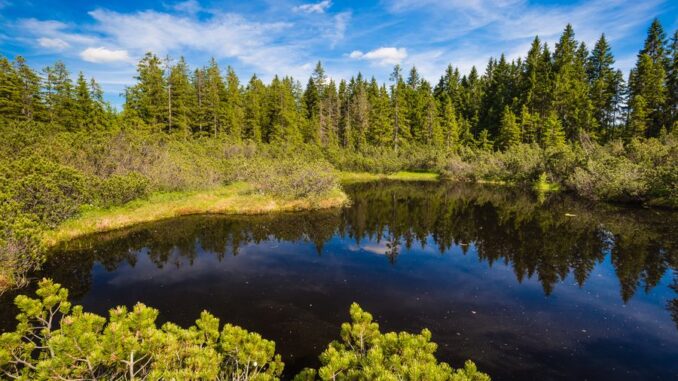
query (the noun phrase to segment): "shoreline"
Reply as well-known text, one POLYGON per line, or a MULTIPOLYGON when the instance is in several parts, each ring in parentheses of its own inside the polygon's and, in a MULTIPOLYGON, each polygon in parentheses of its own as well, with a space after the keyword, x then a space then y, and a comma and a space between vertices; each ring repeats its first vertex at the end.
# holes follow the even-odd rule
MULTIPOLYGON (((303 211, 337 208, 347 205, 350 201, 347 195, 340 187, 322 195, 297 199, 286 199, 274 196, 254 193, 250 185, 242 181, 216 188, 199 191, 187 191, 156 193, 145 199, 135 200, 124 205, 105 209, 93 208, 70 220, 66 221, 56 228, 45 233, 43 243, 49 248, 59 243, 87 235, 112 231, 131 227, 135 225, 190 215, 212 214, 233 215, 247 215, 303 211)), ((340 172, 338 176, 341 184, 387 180, 410 181, 437 181, 441 178, 437 173, 400 171, 392 174, 378 174, 363 172, 340 172)))
POLYGON ((296 199, 288 199, 255 193, 249 184, 240 182, 201 191, 154 193, 145 199, 135 200, 125 205, 106 209, 95 208, 85 211, 79 216, 65 222, 55 229, 45 233, 42 243, 51 248, 59 243, 87 235, 112 231, 131 227, 135 225, 190 215, 211 214, 236 215, 246 215, 326 209, 341 207, 347 204, 349 200, 345 192, 338 188, 321 195, 296 199))

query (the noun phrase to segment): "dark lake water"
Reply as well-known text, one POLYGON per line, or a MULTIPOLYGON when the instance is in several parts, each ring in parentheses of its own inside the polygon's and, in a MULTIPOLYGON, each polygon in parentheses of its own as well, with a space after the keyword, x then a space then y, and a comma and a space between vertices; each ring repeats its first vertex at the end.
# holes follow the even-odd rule
MULTIPOLYGON (((275 341, 285 361, 287 378, 305 366, 317 365, 317 355, 338 335, 341 322, 348 320, 348 307, 353 300, 374 314, 383 331, 430 329, 439 346, 438 357, 456 367, 470 357, 496 380, 547 379, 678 380, 678 213, 586 203, 561 194, 542 199, 511 189, 431 183, 420 184, 389 182, 347 186, 353 205, 341 210, 307 213, 248 217, 194 216, 155 223, 69 242, 52 255, 41 276, 49 276, 69 288, 74 301, 101 315, 114 306, 141 301, 162 311, 160 318, 189 326, 205 308, 225 322, 235 323, 275 341)), ((12 294, 0 299, 0 330, 13 327, 12 294)))

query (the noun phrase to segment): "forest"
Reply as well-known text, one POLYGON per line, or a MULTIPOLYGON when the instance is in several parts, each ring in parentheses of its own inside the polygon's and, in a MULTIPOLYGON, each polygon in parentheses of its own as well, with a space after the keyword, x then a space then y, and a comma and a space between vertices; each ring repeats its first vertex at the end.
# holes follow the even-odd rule
POLYGON ((85 210, 122 205, 158 192, 208 189, 240 181, 252 184, 255 192, 285 198, 322 197, 339 189, 337 171, 391 173, 402 170, 435 172, 450 180, 505 184, 530 187, 544 191, 560 189, 596 200, 639 203, 669 208, 678 206, 678 146, 675 127, 678 122, 678 30, 669 39, 659 21, 654 19, 628 79, 615 67, 611 47, 603 34, 591 49, 576 39, 573 28, 568 24, 553 49, 535 37, 526 57, 509 61, 503 56, 490 59, 482 75, 475 67, 463 75, 450 64, 435 85, 422 78, 414 66, 407 72, 396 64, 387 85, 359 74, 347 80, 328 78, 320 61, 305 86, 294 78, 276 76, 267 84, 254 75, 244 84, 230 66, 224 71, 213 58, 205 67, 190 68, 182 57, 175 61, 148 53, 138 62, 135 83, 125 89, 122 111, 107 103, 97 82, 79 73, 75 81, 62 61, 36 72, 22 57, 0 59, 0 205, 3 217, 0 228, 3 270, 0 283, 11 286, 41 263, 44 250, 42 234, 85 210))
MULTIPOLYGON (((124 104, 118 110, 105 101, 101 85, 81 72, 74 76, 61 61, 37 71, 22 57, 0 57, 0 292, 22 286, 43 263, 50 245, 45 235, 86 212, 110 210, 161 195, 169 200, 200 191, 232 192, 260 197, 261 203, 286 202, 313 208, 342 192, 340 181, 341 173, 393 174, 400 171, 433 172, 445 180, 527 188, 539 192, 562 191, 595 201, 639 204, 647 207, 678 208, 678 30, 669 35, 655 18, 628 77, 618 68, 604 33, 591 48, 577 39, 569 23, 553 48, 535 37, 526 56, 511 60, 502 55, 465 74, 450 64, 435 84, 425 80, 415 68, 394 67, 387 84, 359 73, 349 79, 329 78, 320 61, 306 83, 288 76, 274 76, 268 84, 256 75, 242 81, 231 67, 222 68, 214 58, 203 67, 191 68, 184 58, 159 57, 150 51, 138 62, 135 82, 124 90, 124 104)), ((41 281, 37 299, 17 297, 20 324, 17 332, 0 335, 0 368, 8 377, 26 379, 55 373, 86 377, 119 377, 135 370, 151 378, 158 374, 181 376, 189 369, 208 378, 238 378, 245 372, 256 372, 258 379, 277 379, 283 369, 272 342, 228 324, 220 333, 218 319, 205 312, 192 328, 184 329, 168 323, 159 328, 154 324, 158 311, 139 304, 131 312, 119 306, 108 319, 87 313, 69 303, 67 290, 49 280, 41 281), (146 348, 125 348, 122 353, 146 353, 145 362, 107 358, 122 339, 139 346, 129 335, 140 328, 153 344, 146 348), (72 328, 52 337, 52 318, 59 314, 72 328), (240 346, 248 348, 261 363, 239 364, 240 346), (104 341, 101 351, 83 356, 80 346, 104 341), (180 351, 180 360, 157 355, 169 350, 180 351), (39 359, 34 356, 35 345, 40 346, 39 359), (77 366, 67 363, 77 357, 77 366)), ((356 305, 351 307, 352 322, 342 325, 342 342, 333 342, 321 356, 322 367, 297 376, 301 379, 329 379, 338 372, 393 376, 384 369, 371 369, 372 353, 410 351, 403 363, 379 365, 438 379, 488 380, 471 362, 458 371, 432 357, 435 348, 426 329, 420 335, 381 333, 369 314, 356 305), (407 361, 419 362, 427 367, 411 370, 407 361), (358 332, 370 336, 366 344, 358 332)))

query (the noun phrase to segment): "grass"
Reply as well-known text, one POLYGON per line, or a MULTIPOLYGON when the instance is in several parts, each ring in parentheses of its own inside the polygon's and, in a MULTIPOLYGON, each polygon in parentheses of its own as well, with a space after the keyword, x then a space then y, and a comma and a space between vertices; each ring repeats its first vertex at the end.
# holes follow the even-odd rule
POLYGON ((366 172, 339 172, 339 178, 342 183, 349 183, 366 182, 382 180, 416 181, 439 181, 439 174, 428 172, 414 172, 402 171, 390 174, 378 174, 366 172))
POLYGON ((321 196, 292 199, 288 199, 255 193, 250 185, 241 182, 203 191, 159 193, 153 194, 146 199, 133 201, 123 206, 104 209, 94 209, 86 210, 78 217, 67 221, 45 235, 45 244, 50 246, 80 236, 119 229, 142 223, 181 216, 199 214, 256 214, 330 208, 342 206, 348 202, 348 196, 340 189, 335 189, 321 196))

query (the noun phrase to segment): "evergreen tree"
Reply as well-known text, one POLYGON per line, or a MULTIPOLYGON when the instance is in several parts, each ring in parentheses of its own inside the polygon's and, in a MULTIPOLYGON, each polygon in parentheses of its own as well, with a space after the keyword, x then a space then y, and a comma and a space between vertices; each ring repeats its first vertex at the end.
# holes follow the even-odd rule
POLYGON ((255 75, 253 75, 250 80, 245 90, 244 115, 243 137, 259 144, 262 140, 262 129, 265 122, 265 108, 264 101, 266 94, 266 88, 262 81, 255 75))
POLYGON ((19 118, 21 114, 21 103, 20 80, 14 67, 8 59, 4 57, 0 57, 0 120, 13 120, 19 118))
POLYGON ((89 86, 85 78, 84 74, 80 72, 76 81, 74 111, 74 117, 80 130, 84 130, 88 129, 91 130, 96 129, 93 118, 94 111, 94 107, 90 92, 89 86))
POLYGON ((655 18, 648 31, 648 35, 645 41, 643 49, 639 52, 638 59, 635 67, 631 70, 629 78, 630 102, 630 120, 636 119, 635 125, 627 130, 645 136, 658 136, 659 132, 669 121, 667 109, 668 94, 667 83, 667 74, 668 62, 666 46, 666 38, 662 27, 659 21, 655 18), (640 125, 637 121, 642 114, 643 119, 647 117, 646 129, 643 133, 638 129, 640 125), (644 105, 644 110, 635 111, 632 107, 644 105), (634 99, 639 96, 643 99, 634 99))
POLYGON ((189 68, 182 56, 177 63, 169 69, 168 86, 170 96, 169 101, 169 108, 171 112, 171 122, 168 122, 168 128, 171 133, 174 130, 178 131, 188 137, 192 131, 192 111, 196 106, 194 102, 194 90, 189 77, 189 68))
POLYGON ((152 53, 146 53, 137 66, 137 83, 126 90, 126 98, 125 109, 138 117, 148 125, 158 128, 164 128, 167 122, 168 108, 168 101, 164 73, 160 59, 152 53))
POLYGON ((204 98, 205 110, 205 118, 210 131, 212 132, 213 136, 218 137, 225 127, 227 122, 225 109, 224 105, 226 89, 219 66, 213 57, 205 71, 205 94, 204 98))
POLYGON ((587 61, 587 73, 590 86, 590 93, 598 128, 597 134, 602 137, 611 137, 615 122, 615 112, 617 108, 615 103, 618 98, 617 92, 621 90, 622 80, 618 72, 613 69, 614 59, 612 55, 610 46, 607 42, 604 33, 597 42, 587 61))
POLYGON ((21 56, 17 56, 15 60, 15 68, 19 83, 19 89, 21 109, 21 115, 24 120, 32 121, 42 119, 44 113, 42 101, 40 92, 41 88, 41 82, 40 78, 26 63, 25 59, 21 56))
POLYGON ((567 138, 572 140, 579 137, 582 132, 595 133, 596 127, 595 120, 593 116, 593 105, 589 96, 588 83, 586 73, 586 59, 588 55, 585 45, 582 43, 578 45, 574 37, 574 30, 568 23, 556 47, 554 59, 555 80, 553 98, 553 106, 563 126, 567 138))
POLYGON ((458 123, 455 109, 449 96, 444 96, 443 101, 443 105, 441 109, 442 131, 444 143, 446 149, 451 149, 455 147, 459 144, 460 136, 460 127, 458 123))
POLYGON ((508 106, 505 106, 502 116, 499 134, 497 141, 498 146, 503 149, 506 149, 521 143, 521 132, 515 116, 508 106))
POLYGON ((544 121, 544 129, 542 145, 547 148, 559 147, 565 144, 565 133, 562 124, 555 111, 552 111, 544 121))
POLYGON ((678 123, 678 30, 676 30, 672 38, 670 53, 670 57, 668 75, 668 105, 669 121, 667 125, 668 128, 675 130, 678 123))
POLYGON ((233 69, 229 66, 227 70, 226 82, 225 103, 225 113, 226 129, 229 135, 237 141, 242 139, 243 132, 244 112, 241 97, 241 91, 238 77, 233 69))

